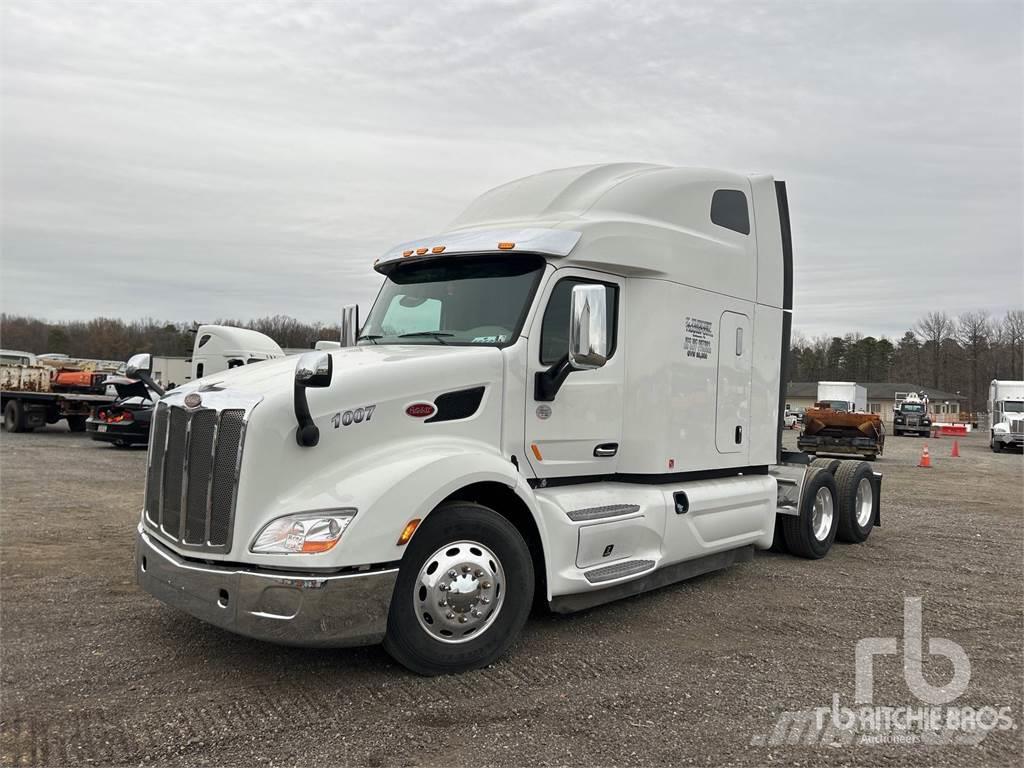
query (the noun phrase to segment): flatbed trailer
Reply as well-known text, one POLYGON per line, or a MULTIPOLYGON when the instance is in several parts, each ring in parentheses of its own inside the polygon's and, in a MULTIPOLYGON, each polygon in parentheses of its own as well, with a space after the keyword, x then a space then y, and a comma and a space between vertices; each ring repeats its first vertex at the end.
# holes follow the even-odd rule
POLYGON ((107 374, 101 371, 60 370, 47 365, 38 364, 17 364, 0 366, 0 409, 3 413, 4 429, 9 432, 26 432, 66 419, 71 432, 85 431, 86 421, 93 407, 111 402, 116 398, 106 394, 103 382, 107 374))

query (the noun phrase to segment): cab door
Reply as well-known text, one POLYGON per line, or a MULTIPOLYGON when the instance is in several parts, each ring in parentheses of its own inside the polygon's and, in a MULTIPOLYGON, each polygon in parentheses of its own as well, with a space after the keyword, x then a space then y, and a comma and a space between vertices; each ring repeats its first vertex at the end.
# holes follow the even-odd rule
POLYGON ((726 311, 721 315, 719 339, 716 426, 716 444, 719 454, 749 454, 749 423, 752 347, 751 325, 748 315, 726 311))
POLYGON ((622 409, 626 351, 618 346, 618 338, 624 338, 621 326, 624 281, 613 276, 576 269, 564 269, 556 271, 545 287, 540 312, 529 337, 526 397, 525 454, 539 479, 612 474, 616 472, 622 428, 622 409), (609 358, 600 369, 570 372, 551 401, 536 400, 535 385, 537 373, 548 370, 568 353, 570 312, 572 287, 582 283, 597 283, 606 287, 609 358))

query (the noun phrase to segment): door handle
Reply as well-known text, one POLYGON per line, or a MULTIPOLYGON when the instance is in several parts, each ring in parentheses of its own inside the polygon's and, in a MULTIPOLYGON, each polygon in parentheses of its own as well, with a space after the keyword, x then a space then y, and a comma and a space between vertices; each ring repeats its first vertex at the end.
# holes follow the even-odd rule
POLYGON ((604 444, 600 444, 595 447, 593 453, 594 457, 613 457, 617 454, 618 444, 616 443, 606 443, 604 444))

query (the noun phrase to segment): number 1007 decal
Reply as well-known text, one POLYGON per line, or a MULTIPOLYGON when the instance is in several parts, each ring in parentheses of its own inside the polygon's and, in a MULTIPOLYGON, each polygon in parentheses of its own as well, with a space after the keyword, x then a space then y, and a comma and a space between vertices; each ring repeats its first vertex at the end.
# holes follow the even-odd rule
POLYGON ((334 428, 362 423, 364 421, 369 422, 376 407, 376 403, 354 409, 336 413, 331 418, 334 428))

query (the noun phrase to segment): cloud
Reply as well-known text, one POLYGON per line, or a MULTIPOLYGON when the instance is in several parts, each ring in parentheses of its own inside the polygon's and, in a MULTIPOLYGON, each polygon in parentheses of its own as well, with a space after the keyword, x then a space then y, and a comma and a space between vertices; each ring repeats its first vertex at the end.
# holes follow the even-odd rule
POLYGON ((796 251, 796 327, 808 334, 844 332, 898 335, 925 311, 984 308, 997 313, 1023 304, 1021 151, 1022 13, 1019 3, 850 4, 453 2, 429 11, 423 4, 9 2, 3 9, 2 128, 2 309, 66 320, 101 314, 186 320, 285 313, 307 320, 331 320, 344 302, 371 302, 379 282, 371 261, 394 243, 439 231, 481 190, 550 167, 614 160, 639 160, 773 173, 789 182, 796 251))

